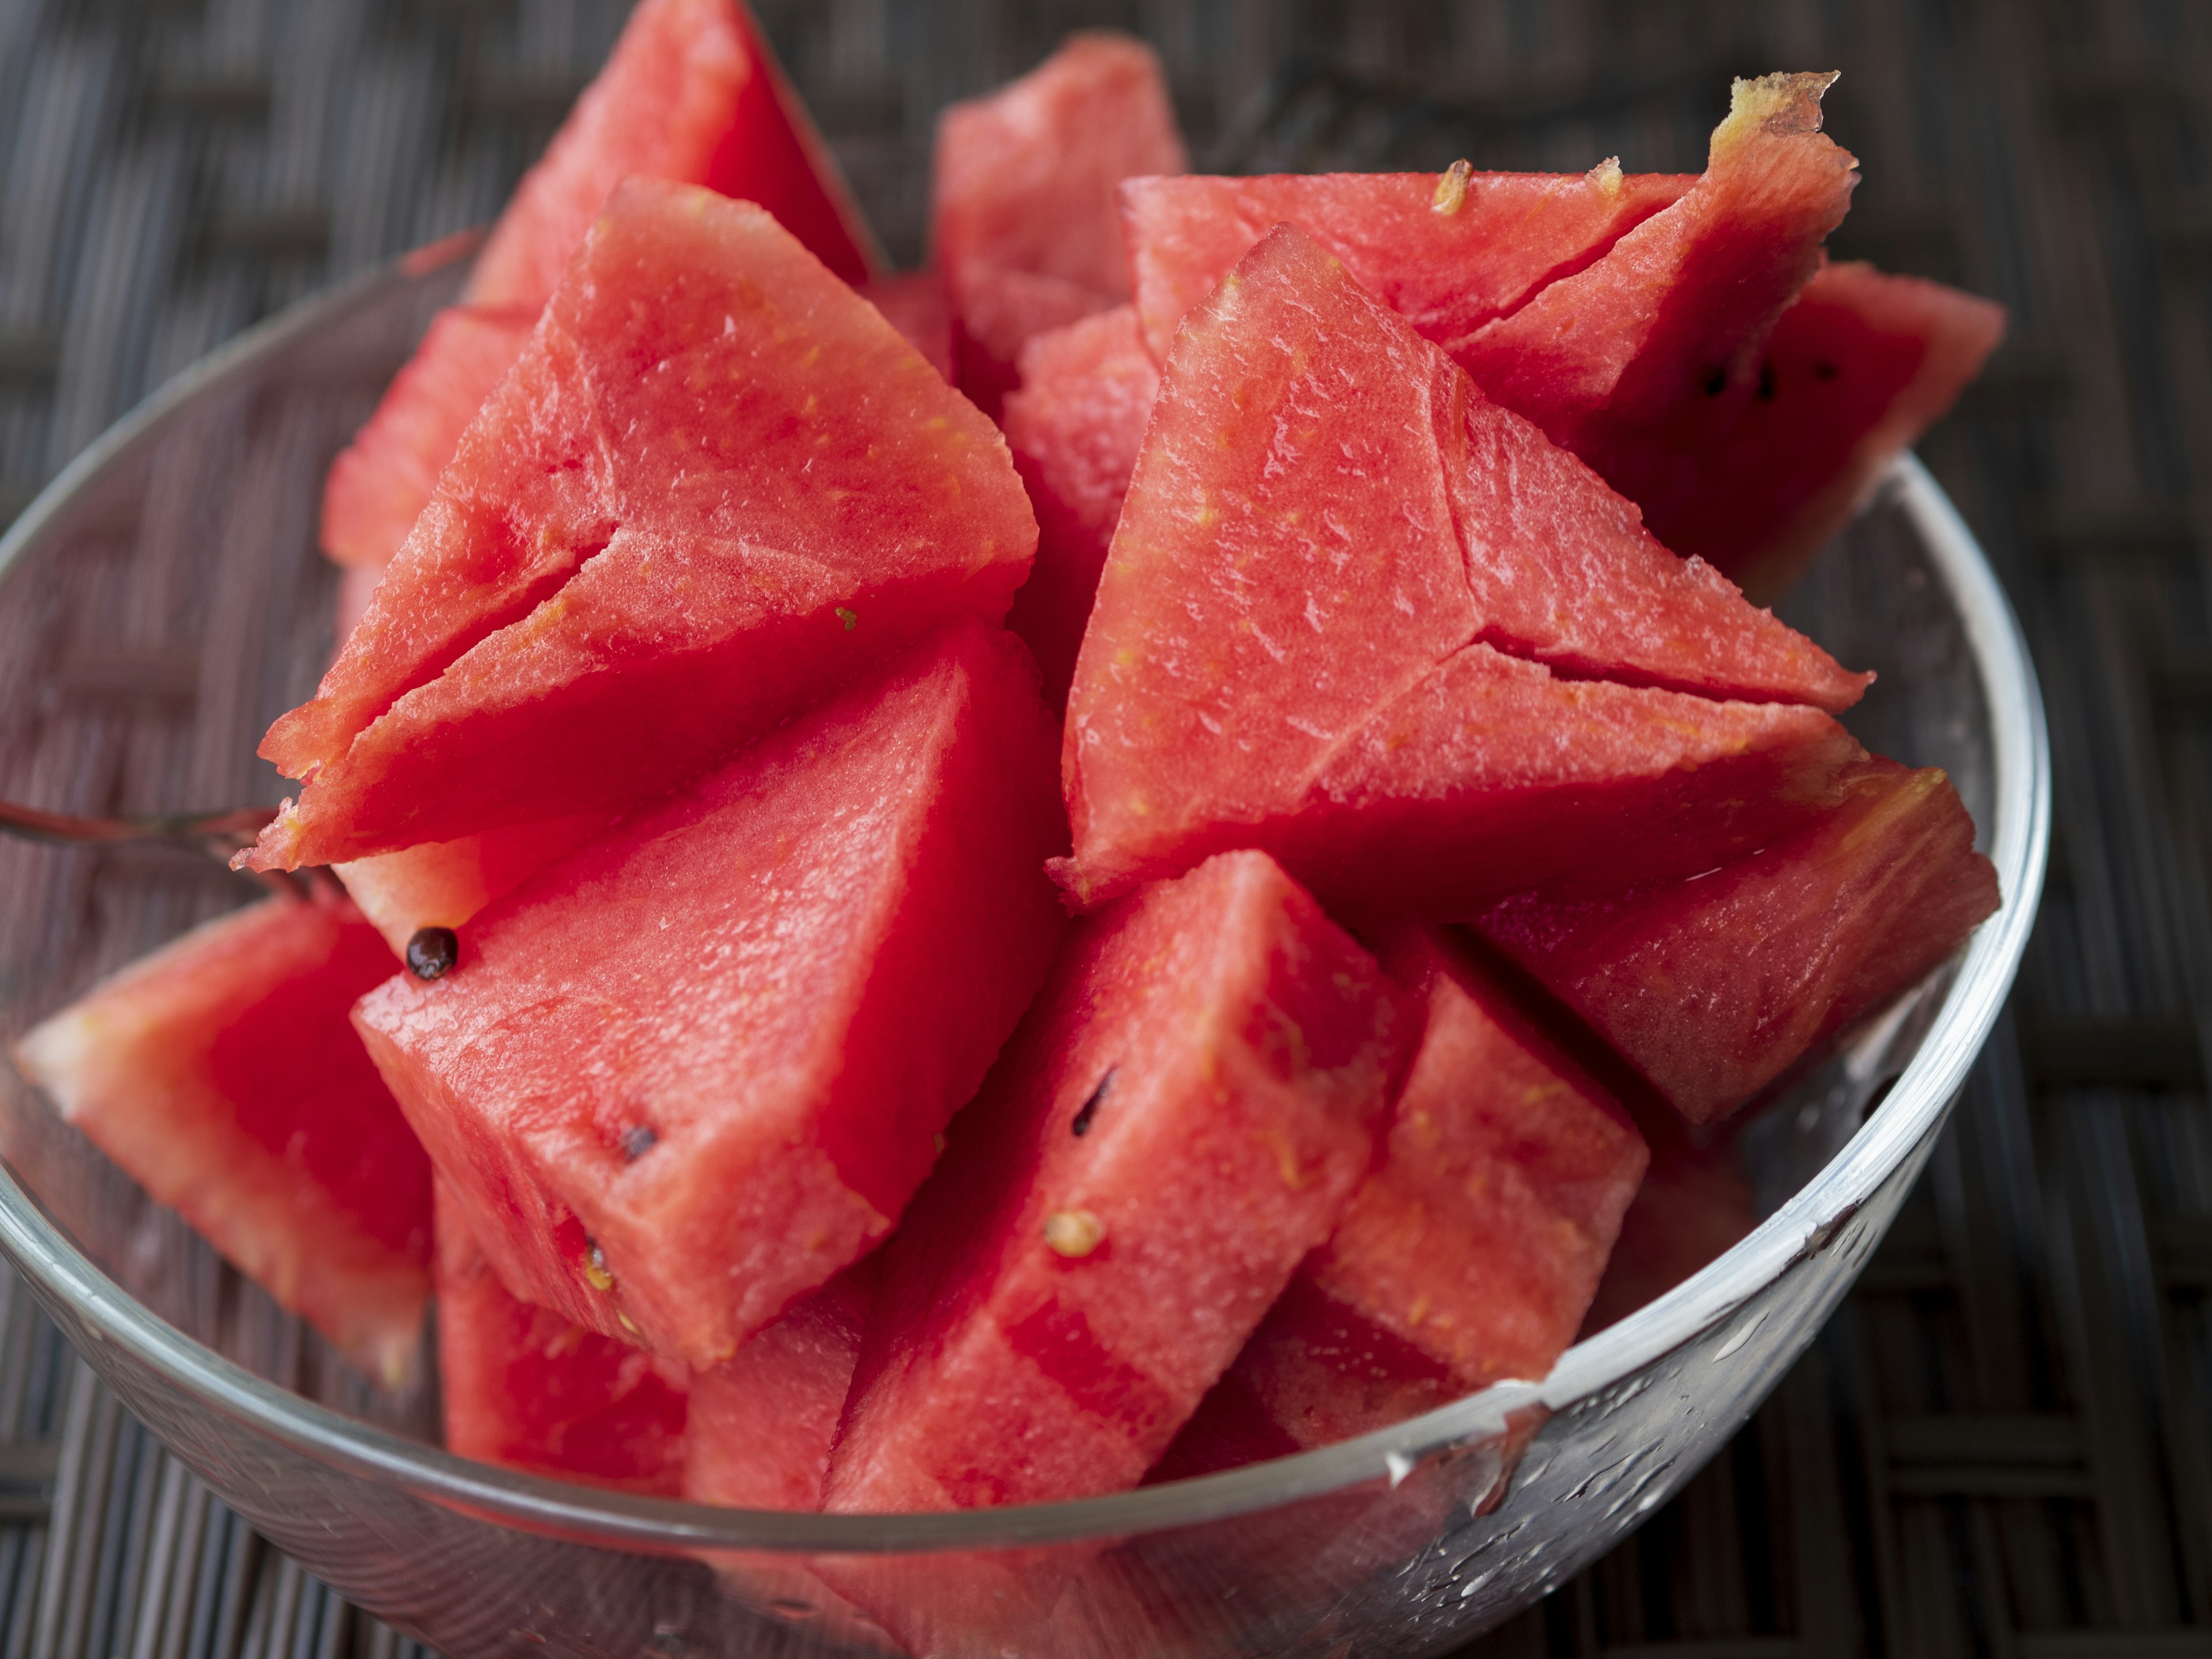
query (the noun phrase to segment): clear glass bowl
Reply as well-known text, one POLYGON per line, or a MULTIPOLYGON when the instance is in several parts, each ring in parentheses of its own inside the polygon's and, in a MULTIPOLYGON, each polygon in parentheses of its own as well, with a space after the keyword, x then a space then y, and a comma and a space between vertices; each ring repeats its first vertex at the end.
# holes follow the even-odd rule
MULTIPOLYGON (((1879 681, 1851 724, 1881 753, 1950 769, 1999 872, 2006 902, 1958 960, 1863 1030, 1847 1051, 1766 1107, 1738 1143, 1766 1217, 1754 1233, 1691 1280, 1568 1352, 1543 1382, 1505 1383, 1380 1434, 1238 1472, 1095 1500, 971 1513, 855 1517, 739 1512, 617 1496, 461 1461, 434 1446, 434 1381, 397 1397, 372 1390, 124 1178, 10 1074, 0 1082, 0 1244, 70 1340, 137 1415, 251 1523, 347 1596, 448 1654, 881 1651, 885 1638, 813 1575, 823 1560, 931 1630, 927 1651, 1095 1656, 1430 1653, 1500 1622, 1601 1553, 1675 1491, 1741 1425, 1810 1340, 1881 1237, 1923 1163, 2008 990, 2028 935, 2048 848, 2050 769, 2038 691, 2019 629, 1982 553, 1936 483, 1909 458, 1788 607, 1792 620, 1879 681), (1542 1422, 1509 1481, 1507 1445, 1542 1422)), ((418 257, 270 322, 180 377, 82 455, 0 541, 0 796, 79 812, 198 808, 276 798, 280 782, 252 753, 268 720, 309 691, 329 653, 334 577, 313 549, 321 473, 460 275, 466 247, 418 257)), ((52 848, 0 845, 0 1036, 11 1037, 128 958, 246 895, 235 878, 180 854, 52 848)))

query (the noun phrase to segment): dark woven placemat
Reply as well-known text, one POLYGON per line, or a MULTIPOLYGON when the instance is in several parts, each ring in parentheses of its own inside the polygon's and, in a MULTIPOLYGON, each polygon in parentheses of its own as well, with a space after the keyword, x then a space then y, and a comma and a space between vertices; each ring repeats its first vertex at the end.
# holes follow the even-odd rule
MULTIPOLYGON (((2053 875, 2021 987, 1911 1209, 1819 1344, 1724 1455, 1621 1549, 1476 1650, 1486 1654, 2161 1656, 2212 1655, 2212 1143, 2203 1042, 2212 1009, 2212 10, 2179 0, 769 0, 758 8, 894 253, 918 258, 933 112, 1034 62, 1069 27, 1102 23, 1142 32, 1163 51, 1197 153, 1222 167, 1480 166, 1695 170, 1733 72, 1838 66, 1829 129, 1861 155, 1868 179, 1838 251, 1971 286, 2012 307, 2015 331, 1983 384, 1923 449, 1988 545, 2026 621, 2049 698, 2059 791, 2053 875)), ((490 215, 615 36, 618 0, 0 0, 0 523, 118 412, 239 327, 392 252, 490 215)), ((0 1657, 386 1654, 405 1646, 262 1545, 126 1416, 0 1275, 0 1657)))

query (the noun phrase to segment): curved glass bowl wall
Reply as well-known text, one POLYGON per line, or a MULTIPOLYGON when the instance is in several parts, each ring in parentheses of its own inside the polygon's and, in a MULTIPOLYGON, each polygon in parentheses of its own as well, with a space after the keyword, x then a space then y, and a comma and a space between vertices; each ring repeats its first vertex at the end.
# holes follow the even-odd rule
MULTIPOLYGON (((1082 1503, 959 1515, 858 1517, 740 1513, 608 1495, 452 1459, 432 1444, 433 1384, 383 1395, 362 1383, 70 1132, 11 1073, 0 1081, 0 1243, 76 1346, 152 1430, 252 1524, 341 1592, 451 1655, 880 1651, 883 1638, 813 1577, 819 1557, 865 1566, 878 1593, 939 1620, 939 1650, 1124 1656, 1436 1651, 1502 1620, 1602 1552, 1680 1486, 1763 1400, 1844 1292, 1919 1171, 2016 970, 2041 882, 2048 833, 2048 762, 2036 689, 2017 626, 1981 553, 1932 479, 1908 459, 1790 605, 1790 618, 1879 682, 1850 723, 1877 751, 1951 771, 2000 872, 2006 902, 1964 954, 1763 1114, 1741 1142, 1766 1220, 1697 1278, 1569 1352, 1542 1383, 1505 1384, 1382 1434, 1226 1475, 1082 1503), (1060 1586, 1048 1624, 962 1639, 1044 1585, 1060 1586), (1509 1483, 1501 1436, 1542 1422, 1509 1483)), ((193 808, 275 798, 282 784, 252 751, 265 724, 312 688, 329 653, 334 576, 313 550, 321 473, 459 276, 453 255, 404 264, 272 323, 187 374, 82 456, 0 542, 0 796, 80 812, 193 808)), ((91 851, 0 844, 0 1034, 11 1037, 121 963, 246 896, 237 878, 164 850, 91 851)))

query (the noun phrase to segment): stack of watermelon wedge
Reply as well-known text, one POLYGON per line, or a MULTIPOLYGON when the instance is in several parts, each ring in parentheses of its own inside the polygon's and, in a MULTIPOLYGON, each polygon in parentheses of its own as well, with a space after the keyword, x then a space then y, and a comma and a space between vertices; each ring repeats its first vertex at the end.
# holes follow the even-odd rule
MULTIPOLYGON (((131 968, 18 1042, 16 1060, 100 1146, 367 1368, 400 1378, 434 1289, 449 1443, 512 1468, 716 1503, 874 1513, 1079 1498, 1327 1444, 1552 1364, 1574 1337, 1660 1294, 1754 1224, 1729 1137, 1814 1059, 1944 962, 2000 899, 1943 774, 1869 754, 1839 721, 1869 682, 1744 596, 1779 591, 1982 362, 2002 328, 1994 306, 1823 256, 1857 175, 1820 125, 1825 75, 1739 81, 1702 174, 1205 176, 1185 166, 1158 63, 1136 42, 1091 34, 940 128, 934 271, 891 279, 739 0, 648 0, 484 247, 471 282, 330 475, 324 541, 352 572, 349 628, 319 688, 270 727, 261 751, 301 785, 244 861, 262 871, 333 866, 351 897, 244 911, 131 968)), ((828 1564, 828 1586, 923 1651, 1018 1649, 1049 1631, 1059 1580, 978 1568, 920 1592, 828 1564)))

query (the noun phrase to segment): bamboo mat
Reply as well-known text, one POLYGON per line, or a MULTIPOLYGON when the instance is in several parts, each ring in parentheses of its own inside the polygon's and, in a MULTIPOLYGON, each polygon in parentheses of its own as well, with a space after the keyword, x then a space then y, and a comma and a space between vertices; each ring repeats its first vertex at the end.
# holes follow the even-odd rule
MULTIPOLYGON (((1989 547, 2030 632, 2049 702, 2058 785, 2053 874, 2020 990, 1911 1205, 1841 1314, 1729 1449, 1614 1554, 1471 1651, 1486 1655, 1668 1655, 1674 1659, 1968 1654, 2035 1659, 2212 1655, 2212 1132, 2204 1059, 2212 986, 2212 9, 2179 0, 768 0, 757 7, 895 256, 919 258, 933 112, 1030 64, 1069 27, 1104 24, 1143 33, 1164 55, 1197 155, 1238 171, 1322 166, 1581 168, 1611 153, 1632 169, 1696 170, 1732 73, 1839 67, 1828 128, 1861 156, 1867 179, 1837 250, 1990 293, 2013 309, 2014 335, 1967 404, 1923 449, 1989 547)), ((490 216, 619 28, 620 0, 0 0, 0 523, 117 413, 238 328, 393 252, 490 216)), ((260 1543, 126 1416, 0 1277, 0 1654, 166 1659, 393 1654, 410 1648, 260 1543)))

